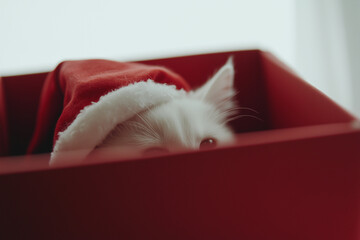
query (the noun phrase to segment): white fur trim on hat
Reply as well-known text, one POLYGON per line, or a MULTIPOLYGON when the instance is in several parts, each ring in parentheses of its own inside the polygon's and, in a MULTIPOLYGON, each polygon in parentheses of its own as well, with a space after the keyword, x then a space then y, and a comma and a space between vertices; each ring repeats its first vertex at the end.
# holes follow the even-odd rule
POLYGON ((93 103, 81 110, 74 120, 63 132, 59 132, 59 136, 54 146, 50 161, 50 165, 70 161, 79 161, 83 159, 99 144, 104 140, 109 133, 113 130, 116 125, 129 119, 136 114, 149 107, 163 103, 175 98, 185 96, 186 92, 183 90, 177 90, 175 86, 157 83, 149 79, 149 80, 132 84, 112 91, 101 97, 98 102, 93 103), (67 151, 77 151, 76 157, 71 157, 71 159, 65 159, 67 151))

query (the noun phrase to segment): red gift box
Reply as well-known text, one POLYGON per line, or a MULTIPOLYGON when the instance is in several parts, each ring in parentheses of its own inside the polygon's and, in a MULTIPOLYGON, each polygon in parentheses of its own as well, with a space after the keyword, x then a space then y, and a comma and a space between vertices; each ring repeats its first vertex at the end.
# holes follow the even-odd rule
POLYGON ((111 238, 140 239, 335 239, 351 240, 360 238, 359 216, 360 192, 360 130, 358 120, 335 103, 301 79, 286 66, 269 53, 252 50, 188 56, 155 60, 141 61, 146 64, 166 66, 184 77, 193 88, 202 84, 230 55, 234 56, 236 75, 237 100, 241 106, 255 110, 244 109, 240 114, 256 116, 237 119, 231 123, 238 134, 236 143, 226 148, 128 160, 117 161, 116 156, 104 160, 99 154, 88 162, 69 166, 48 167, 49 154, 23 156, 29 143, 36 122, 36 112, 42 85, 47 73, 6 77, 0 78, 0 156, 0 231, 0 239, 34 238, 39 239, 107 239, 111 238))

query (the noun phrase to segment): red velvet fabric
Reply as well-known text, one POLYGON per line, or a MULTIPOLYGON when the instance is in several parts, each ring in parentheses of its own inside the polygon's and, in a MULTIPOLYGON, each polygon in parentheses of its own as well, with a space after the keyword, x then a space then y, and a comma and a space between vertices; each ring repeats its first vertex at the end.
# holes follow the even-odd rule
POLYGON ((152 66, 136 63, 127 63, 104 60, 84 60, 80 61, 70 61, 59 64, 55 70, 50 72, 44 84, 40 101, 35 131, 27 152, 32 153, 51 151, 49 144, 45 143, 51 143, 51 136, 54 143, 57 139, 57 133, 65 130, 71 123, 82 109, 93 102, 97 102, 101 96, 105 95, 111 91, 128 85, 135 82, 144 81, 151 79, 158 83, 174 85, 179 89, 184 89, 188 91, 190 88, 186 81, 179 75, 163 67, 152 66), (45 145, 47 149, 42 149, 45 145))

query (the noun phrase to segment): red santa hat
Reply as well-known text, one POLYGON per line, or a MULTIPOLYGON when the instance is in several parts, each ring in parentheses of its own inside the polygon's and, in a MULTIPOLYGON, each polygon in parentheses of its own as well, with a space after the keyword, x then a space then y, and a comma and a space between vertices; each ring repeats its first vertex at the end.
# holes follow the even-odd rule
POLYGON ((27 152, 34 153, 43 151, 52 132, 53 134, 53 145, 50 163, 56 163, 65 152, 76 150, 77 154, 76 159, 83 159, 113 130, 115 126, 129 119, 140 112, 151 107, 185 95, 190 88, 183 78, 175 73, 163 67, 152 66, 136 63, 126 63, 103 60, 86 60, 82 61, 69 61, 61 63, 54 71, 49 74, 44 84, 40 101, 35 131, 27 152))

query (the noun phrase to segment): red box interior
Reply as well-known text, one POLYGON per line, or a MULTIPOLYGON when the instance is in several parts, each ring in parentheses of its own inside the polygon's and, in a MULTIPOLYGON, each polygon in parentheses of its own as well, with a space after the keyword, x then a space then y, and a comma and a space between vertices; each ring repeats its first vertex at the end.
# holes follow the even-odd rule
POLYGON ((235 63, 237 98, 240 105, 257 111, 245 110, 240 114, 257 116, 241 118, 231 123, 238 134, 236 143, 230 147, 207 151, 191 152, 152 158, 117 161, 116 156, 104 161, 99 155, 86 164, 50 168, 47 164, 49 154, 22 157, 32 134, 41 89, 46 73, 0 78, 0 156, 0 187, 2 194, 0 202, 0 236, 37 236, 47 239, 60 238, 115 238, 119 237, 137 239, 281 239, 358 239, 360 231, 359 225, 360 153, 360 130, 354 127, 355 118, 324 95, 299 78, 291 70, 269 53, 256 50, 251 50, 142 61, 147 64, 156 64, 168 67, 181 75, 194 87, 199 86, 233 54, 235 63))

